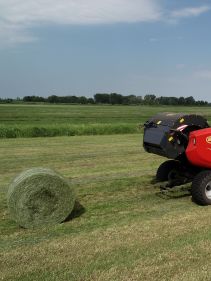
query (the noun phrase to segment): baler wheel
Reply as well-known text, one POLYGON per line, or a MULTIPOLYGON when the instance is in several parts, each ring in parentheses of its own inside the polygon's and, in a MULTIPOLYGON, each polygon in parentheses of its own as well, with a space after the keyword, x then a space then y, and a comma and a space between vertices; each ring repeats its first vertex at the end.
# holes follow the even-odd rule
POLYGON ((177 172, 178 171, 180 166, 180 162, 175 160, 168 160, 166 161, 160 165, 157 171, 156 175, 156 179, 158 182, 162 182, 167 181, 169 180, 169 176, 173 171, 177 172))
POLYGON ((195 201, 197 204, 205 206, 206 205, 211 205, 211 171, 207 170, 199 173, 194 179, 192 183, 192 187, 191 190, 193 201, 195 201))

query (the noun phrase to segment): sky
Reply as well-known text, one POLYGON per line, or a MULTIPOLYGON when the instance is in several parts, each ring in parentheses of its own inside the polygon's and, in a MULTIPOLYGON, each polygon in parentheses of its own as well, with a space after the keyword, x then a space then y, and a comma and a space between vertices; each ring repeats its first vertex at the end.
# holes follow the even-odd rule
POLYGON ((52 95, 72 95, 92 97, 96 93, 109 93, 114 92, 124 95, 132 95, 143 96, 147 94, 154 94, 158 96, 192 96, 197 100, 206 100, 211 102, 211 1, 205 0, 87 0, 0 0, 0 98, 14 98, 29 95, 47 96, 52 95))

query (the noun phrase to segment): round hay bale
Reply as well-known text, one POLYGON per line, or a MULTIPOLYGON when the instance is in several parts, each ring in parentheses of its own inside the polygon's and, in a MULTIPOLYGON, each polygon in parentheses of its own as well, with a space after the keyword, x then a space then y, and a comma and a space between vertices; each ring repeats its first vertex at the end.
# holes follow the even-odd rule
POLYGON ((57 173, 49 169, 39 168, 33 168, 22 173, 16 177, 9 187, 7 198, 9 211, 12 217, 21 227, 28 228, 33 228, 47 225, 60 223, 64 221, 72 211, 75 203, 75 194, 73 189, 70 185, 70 183, 57 173))

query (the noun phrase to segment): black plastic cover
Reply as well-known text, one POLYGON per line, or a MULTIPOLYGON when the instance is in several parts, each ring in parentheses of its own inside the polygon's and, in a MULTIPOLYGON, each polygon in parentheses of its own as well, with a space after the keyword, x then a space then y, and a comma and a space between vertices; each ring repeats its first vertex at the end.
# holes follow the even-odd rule
POLYGON ((143 145, 147 152, 156 154, 172 159, 176 159, 180 157, 184 153, 186 148, 188 144, 188 140, 189 134, 192 131, 209 127, 207 120, 203 117, 199 115, 191 114, 190 115, 181 113, 160 113, 150 119, 145 123, 143 145))

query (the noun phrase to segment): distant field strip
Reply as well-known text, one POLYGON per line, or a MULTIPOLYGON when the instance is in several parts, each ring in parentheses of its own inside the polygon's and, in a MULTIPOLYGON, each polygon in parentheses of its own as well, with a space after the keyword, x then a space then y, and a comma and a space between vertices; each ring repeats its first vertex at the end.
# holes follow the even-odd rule
POLYGON ((47 125, 36 127, 38 126, 20 125, 12 126, 0 125, 0 138, 20 138, 41 137, 45 137, 66 136, 70 136, 93 135, 101 135, 120 134, 124 134, 137 133, 139 130, 139 128, 133 124, 80 124, 76 125, 66 124, 57 124, 53 125, 47 125))
POLYGON ((209 120, 211 120, 211 109, 208 107, 193 107, 151 106, 108 106, 75 105, 41 105, 36 104, 32 105, 0 105, 0 138, 54 137, 55 136, 98 135, 121 134, 131 134, 140 132, 140 128, 148 118, 159 112, 179 112, 196 113, 204 115, 209 120))

